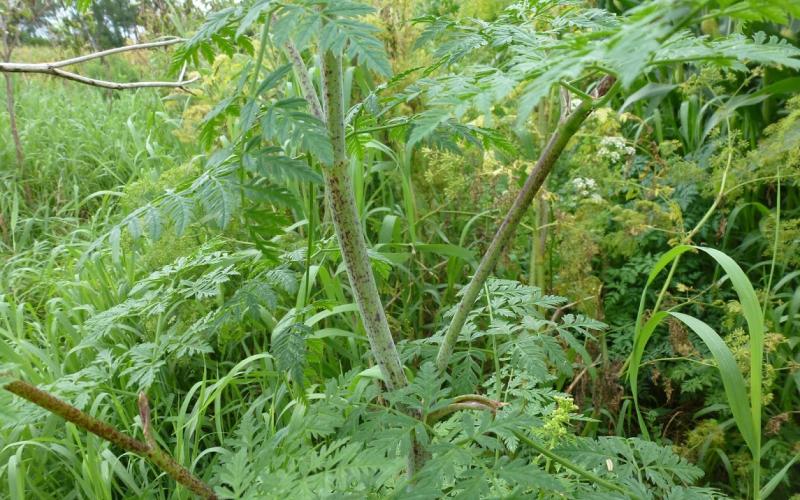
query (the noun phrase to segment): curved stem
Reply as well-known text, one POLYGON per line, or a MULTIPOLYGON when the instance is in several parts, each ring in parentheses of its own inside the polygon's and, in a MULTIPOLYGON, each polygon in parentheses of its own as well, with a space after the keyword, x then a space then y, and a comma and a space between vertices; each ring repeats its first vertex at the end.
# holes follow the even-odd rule
POLYGON ((461 410, 468 410, 489 411, 494 414, 500 408, 508 404, 483 396, 475 394, 470 394, 454 398, 453 402, 446 406, 428 414, 425 420, 428 425, 432 425, 446 416, 461 410))
POLYGON ((642 498, 623 487, 604 479, 572 462, 556 454, 544 447, 540 445, 521 432, 515 431, 514 433, 521 441, 529 446, 539 453, 577 474, 586 480, 610 490, 616 491, 636 500, 642 498))
MULTIPOLYGON (((390 390, 405 387, 408 383, 399 354, 396 349, 371 266, 363 228, 356 205, 352 182, 348 169, 349 165, 345 139, 345 116, 342 77, 342 61, 340 56, 329 51, 325 54, 324 61, 326 102, 328 107, 327 126, 333 148, 334 160, 332 167, 322 169, 325 183, 326 197, 342 257, 356 303, 370 344, 372 355, 380 368, 385 383, 390 390)), ((416 435, 416 431, 412 431, 407 464, 407 474, 411 479, 429 457, 416 435)), ((420 417, 414 412, 409 412, 413 417, 420 417)))

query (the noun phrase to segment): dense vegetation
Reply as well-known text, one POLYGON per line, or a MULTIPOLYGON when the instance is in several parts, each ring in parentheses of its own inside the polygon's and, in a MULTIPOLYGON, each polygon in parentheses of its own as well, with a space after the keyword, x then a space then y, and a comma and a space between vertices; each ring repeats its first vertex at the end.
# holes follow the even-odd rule
POLYGON ((85 0, 62 2, 0 0, 5 60, 43 63, 116 46, 130 38, 184 37, 168 50, 126 52, 82 64, 75 71, 101 80, 126 81, 198 76, 192 85, 112 91, 48 76, 6 73, 13 102, 0 119, 0 385, 0 490, 2 498, 439 498, 789 498, 800 494, 800 7, 796 0, 507 1, 373 0, 370 5, 331 0, 204 2, 204 9, 187 2, 85 0))

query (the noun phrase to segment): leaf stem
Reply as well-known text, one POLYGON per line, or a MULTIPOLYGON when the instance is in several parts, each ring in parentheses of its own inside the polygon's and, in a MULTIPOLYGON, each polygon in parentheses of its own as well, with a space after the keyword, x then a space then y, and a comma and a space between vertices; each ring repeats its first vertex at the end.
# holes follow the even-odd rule
POLYGON ((549 459, 572 471, 588 481, 603 487, 623 494, 634 499, 640 500, 640 497, 627 489, 603 478, 556 454, 544 447, 540 445, 521 432, 515 430, 514 433, 521 441, 549 459))

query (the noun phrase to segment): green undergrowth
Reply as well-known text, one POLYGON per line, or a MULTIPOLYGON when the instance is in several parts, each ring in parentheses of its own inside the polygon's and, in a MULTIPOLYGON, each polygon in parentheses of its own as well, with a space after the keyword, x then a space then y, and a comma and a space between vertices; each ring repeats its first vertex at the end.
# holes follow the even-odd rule
MULTIPOLYGON (((220 6, 171 54, 173 71, 186 62, 203 78, 190 92, 145 89, 113 93, 40 76, 14 76, 17 116, 26 162, 17 166, 5 112, 0 119, 0 383, 20 378, 137 438, 145 435, 138 394, 147 394, 157 445, 224 498, 792 498, 800 493, 797 475, 800 456, 800 270, 800 111, 796 20, 753 2, 479 2, 420 1, 371 2, 376 8, 328 1, 285 4, 256 1, 220 6), (336 152, 327 123, 315 115, 302 83, 322 97, 323 51, 344 51, 345 170, 366 239, 369 262, 408 383, 389 390, 368 337, 326 197, 336 152), (464 289, 568 105, 573 109, 605 72, 620 80, 568 143, 471 307, 444 372, 434 365, 464 289), (292 66, 286 42, 294 42, 305 71, 292 66), (406 475, 410 457, 421 449, 413 476, 406 475), (649 56, 631 58, 633 47, 649 56)), ((154 464, 5 391, 0 391, 0 497, 190 499, 190 492, 154 464)), ((92 62, 86 74, 128 81, 170 72, 165 54, 92 62)), ((19 59, 50 60, 65 54, 39 47, 19 49, 19 59)))

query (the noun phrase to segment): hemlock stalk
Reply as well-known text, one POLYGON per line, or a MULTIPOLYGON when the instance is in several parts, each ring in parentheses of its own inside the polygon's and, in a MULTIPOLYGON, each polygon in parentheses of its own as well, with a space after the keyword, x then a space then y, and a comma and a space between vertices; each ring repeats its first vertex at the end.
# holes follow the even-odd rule
MULTIPOLYGON (((350 284, 370 345, 372 354, 380 369, 386 386, 391 390, 407 386, 408 381, 393 339, 371 266, 363 228, 358 213, 351 179, 348 170, 349 165, 345 140, 345 118, 342 79, 342 58, 329 51, 324 56, 325 97, 322 102, 327 102, 327 125, 334 155, 334 161, 332 167, 323 167, 326 198, 350 284)), ((407 474, 411 479, 428 458, 414 431, 411 432, 411 448, 408 453, 407 474)))
POLYGON ((460 333, 479 293, 498 260, 502 251, 510 239, 523 216, 554 166, 569 141, 575 134, 594 108, 610 96, 610 89, 614 83, 613 77, 608 76, 599 82, 597 93, 599 100, 585 99, 570 113, 563 119, 543 150, 537 162, 500 226, 467 287, 462 291, 462 298, 449 325, 437 355, 436 364, 440 371, 445 371, 460 333))
POLYGON ((342 256, 355 300, 360 312, 373 355, 380 368, 386 385, 392 390, 409 384, 394 343, 372 270, 362 225, 357 210, 351 181, 348 171, 348 159, 346 151, 341 58, 328 51, 325 56, 326 98, 329 113, 327 123, 334 154, 333 167, 323 167, 326 196, 342 256))

